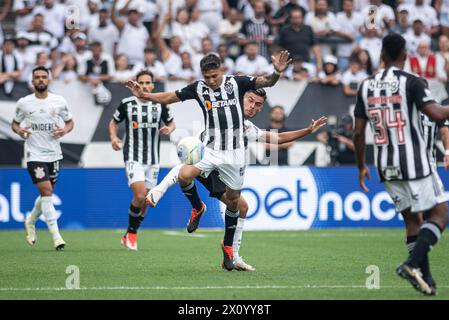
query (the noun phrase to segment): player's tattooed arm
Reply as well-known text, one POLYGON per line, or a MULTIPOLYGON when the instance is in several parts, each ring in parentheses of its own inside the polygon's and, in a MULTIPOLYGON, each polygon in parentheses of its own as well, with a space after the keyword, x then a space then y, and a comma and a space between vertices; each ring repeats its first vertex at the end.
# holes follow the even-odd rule
POLYGON ((181 101, 177 96, 175 92, 166 92, 154 93, 144 92, 141 87, 137 82, 133 80, 129 80, 126 85, 131 91, 133 95, 143 100, 151 101, 155 103, 165 104, 166 105, 177 102, 181 101))
POLYGON ((20 123, 16 122, 17 121, 12 121, 11 127, 13 131, 14 132, 24 139, 27 139, 29 136, 31 132, 27 130, 27 128, 20 127, 20 123))
POLYGON ((287 69, 292 60, 289 52, 285 50, 286 51, 281 51, 279 55, 271 57, 272 63, 275 70, 271 75, 265 76, 261 76, 256 78, 256 89, 267 87, 273 87, 279 79, 281 74, 287 69))
POLYGON ((365 137, 365 130, 367 122, 367 118, 355 117, 355 126, 353 138, 355 150, 356 160, 358 166, 359 172, 359 183, 361 187, 364 192, 368 192, 369 190, 364 181, 365 176, 369 179, 371 178, 369 170, 366 166, 365 159, 365 144, 366 146, 365 137))
POLYGON ((277 144, 279 145, 293 142, 297 140, 315 132, 327 124, 327 117, 323 116, 316 120, 312 120, 310 124, 307 128, 299 129, 301 130, 290 131, 279 133, 268 131, 264 131, 263 139, 268 143, 273 144, 277 144))

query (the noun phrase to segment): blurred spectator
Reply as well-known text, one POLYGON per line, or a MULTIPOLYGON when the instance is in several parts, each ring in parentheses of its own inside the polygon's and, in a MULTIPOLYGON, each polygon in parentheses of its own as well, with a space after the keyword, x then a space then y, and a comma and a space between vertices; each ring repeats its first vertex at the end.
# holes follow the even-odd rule
POLYGON ((449 75, 449 39, 446 35, 442 35, 439 37, 438 46, 438 51, 436 54, 436 55, 441 57, 445 62, 445 70, 447 75, 449 75))
POLYGON ((189 13, 186 8, 180 8, 177 13, 174 21, 171 23, 172 35, 180 38, 181 42, 185 45, 185 49, 190 52, 194 52, 192 44, 193 39, 193 35, 190 29, 189 22, 189 13))
POLYGON ((115 73, 114 64, 112 57, 102 51, 102 46, 100 42, 95 42, 90 45, 92 53, 92 58, 86 61, 86 62, 79 66, 79 79, 82 81, 88 82, 95 87, 101 84, 105 81, 109 81, 112 79, 112 75, 115 73))
MULTIPOLYGON (((288 2, 284 5, 273 15, 272 20, 273 26, 279 27, 283 25, 284 24, 288 23, 288 19, 290 16, 291 11, 294 9, 300 9, 305 17, 306 13, 309 9, 309 8, 300 5, 300 1, 296 0, 288 0, 288 2)), ((311 8, 314 8, 314 1, 316 0, 311 0, 309 1, 301 1, 301 3, 307 2, 307 4, 311 3, 312 4, 311 8)))
POLYGON ((449 2, 444 0, 434 0, 434 6, 437 11, 439 18, 439 24, 441 28, 441 32, 445 35, 449 37, 449 2))
POLYGON ((30 72, 26 75, 27 79, 28 87, 33 90, 32 79, 32 71, 35 67, 42 66, 50 70, 50 76, 51 78, 53 73, 52 70, 52 62, 51 62, 49 53, 46 51, 41 51, 43 52, 38 52, 35 57, 35 60, 33 65, 31 68, 30 72))
POLYGON ((134 78, 135 76, 143 67, 141 64, 136 64, 132 67, 129 63, 128 58, 125 54, 119 54, 115 59, 115 72, 114 72, 112 81, 119 82, 125 82, 134 78))
POLYGON ((213 44, 211 39, 209 38, 203 38, 201 42, 201 51, 191 57, 193 66, 198 77, 201 78, 202 76, 200 68, 200 62, 203 57, 213 52, 213 44))
POLYGON ((135 10, 143 14, 147 9, 148 8, 145 0, 118 0, 116 8, 121 16, 126 16, 129 10, 135 10))
POLYGON ((224 44, 220 44, 222 45, 219 45, 217 50, 223 67, 226 75, 233 75, 235 71, 235 65, 234 61, 230 58, 228 56, 228 49, 226 45, 224 44))
POLYGON ((315 81, 316 73, 316 68, 313 64, 302 61, 304 60, 300 57, 294 57, 291 64, 288 69, 284 72, 286 78, 290 80, 301 81, 315 81))
POLYGON ((60 54, 67 53, 74 53, 75 51, 75 47, 74 40, 73 36, 78 33, 81 33, 79 29, 71 28, 66 31, 64 36, 60 42, 58 46, 57 50, 60 54))
MULTIPOLYGON (((380 29, 380 34, 384 34, 386 30, 387 30, 394 26, 396 18, 393 8, 387 5, 382 3, 382 0, 370 0, 371 5, 377 6, 377 12, 375 15, 374 26, 368 25, 366 29, 363 30, 363 32, 367 32, 373 28, 380 29)), ((369 17, 370 6, 364 6, 361 13, 363 17, 369 17)))
POLYGON ((209 28, 206 24, 199 20, 200 13, 197 7, 193 7, 190 13, 189 32, 192 34, 191 45, 194 50, 192 54, 196 53, 201 51, 202 39, 209 37, 212 35, 209 28))
POLYGON ((334 14, 329 11, 328 4, 327 0, 317 0, 316 3, 315 10, 307 13, 305 19, 305 24, 311 27, 320 46, 321 50, 321 54, 324 56, 332 53, 332 47, 330 44, 326 44, 330 36, 334 34, 337 27, 336 22, 336 18, 334 14))
MULTIPOLYGON (((265 129, 270 130, 275 130, 279 133, 290 131, 285 125, 286 116, 284 108, 278 105, 271 108, 270 113, 270 125, 265 129)), ((278 165, 282 166, 284 165, 288 165, 288 149, 293 146, 294 142, 286 143, 279 145, 269 144, 265 144, 267 157, 274 158, 270 152, 272 151, 277 152, 278 165)))
POLYGON ((57 55, 58 40, 56 38, 52 33, 44 29, 44 16, 40 14, 35 14, 31 27, 31 28, 28 32, 28 36, 30 40, 30 48, 36 52, 47 51, 51 56, 52 61, 56 61, 57 55))
POLYGON ((180 8, 184 8, 186 5, 186 0, 156 0, 159 16, 161 20, 158 28, 160 33, 160 36, 164 39, 172 39, 171 24, 170 23, 162 25, 166 16, 170 13, 170 17, 175 17, 177 12, 180 8))
POLYGON ((407 8, 408 7, 403 7, 403 8, 397 11, 397 21, 398 23, 394 25, 391 29, 392 33, 397 33, 402 35, 406 33, 410 30, 410 24, 409 19, 410 21, 409 12, 407 8))
POLYGON ((416 53, 417 47, 419 42, 424 41, 431 41, 431 39, 424 31, 424 26, 422 21, 420 17, 415 17, 413 21, 412 22, 412 29, 407 32, 407 33, 403 35, 406 41, 407 50, 409 55, 415 55, 416 53))
POLYGON ((439 102, 440 102, 448 97, 445 87, 445 83, 447 80, 447 74, 445 70, 445 60, 440 56, 434 54, 430 49, 430 41, 424 40, 418 43, 417 54, 409 56, 403 69, 409 72, 412 72, 427 80, 429 88, 434 98, 439 102))
POLYGON ((149 35, 152 36, 157 29, 158 27, 158 19, 159 15, 158 8, 155 2, 151 1, 146 1, 144 0, 145 6, 143 13, 142 21, 147 30, 149 35))
POLYGON ((356 39, 360 32, 360 28, 363 26, 364 22, 363 16, 359 12, 354 12, 353 7, 353 0, 343 0, 343 11, 338 13, 336 17, 336 35, 340 36, 349 41, 349 43, 338 44, 337 49, 337 55, 339 62, 339 69, 344 70, 347 68, 350 56, 356 39))
POLYGON ((2 4, 2 7, 0 7, 0 45, 4 44, 3 43, 3 37, 2 21, 4 21, 6 17, 11 6, 11 0, 4 0, 2 4))
POLYGON ((13 0, 14 2, 13 6, 13 10, 15 17, 15 29, 16 33, 29 30, 34 17, 33 11, 38 1, 39 0, 13 0))
POLYGON ((366 29, 365 34, 359 44, 360 48, 367 50, 369 53, 371 60, 373 69, 375 70, 379 67, 380 61, 380 54, 382 46, 382 35, 378 33, 380 29, 370 28, 372 29, 366 29))
POLYGON ((364 49, 356 48, 353 52, 350 59, 357 59, 359 62, 361 66, 361 70, 363 71, 369 76, 373 75, 374 71, 370 55, 368 51, 364 49))
POLYGON ((75 49, 74 56, 77 61, 78 65, 83 63, 88 60, 92 58, 92 54, 87 45, 87 38, 85 34, 80 32, 78 32, 73 35, 73 40, 75 47, 75 49))
POLYGON ((245 53, 236 60, 235 71, 237 73, 254 76, 260 76, 270 74, 273 70, 272 66, 268 63, 267 59, 262 56, 258 53, 259 48, 256 42, 249 42, 245 47, 245 53))
POLYGON ((289 51, 292 56, 299 56, 306 62, 311 62, 309 52, 312 51, 315 57, 317 69, 320 70, 322 65, 321 58, 321 53, 319 45, 317 45, 314 34, 311 28, 303 23, 303 12, 299 9, 293 9, 290 13, 290 23, 281 29, 277 41, 278 45, 289 51))
POLYGON ((61 58, 60 62, 53 70, 53 78, 56 79, 61 80, 67 83, 74 81, 78 79, 78 64, 76 58, 71 54, 64 54, 61 58))
POLYGON ((219 28, 219 32, 221 39, 229 49, 229 55, 234 58, 238 57, 240 53, 240 47, 238 43, 238 35, 242 27, 242 23, 240 20, 240 14, 235 8, 230 9, 226 19, 222 20, 219 28))
POLYGON ((14 87, 14 82, 20 80, 21 72, 23 68, 23 64, 20 58, 14 50, 15 46, 15 41, 11 38, 5 38, 2 46, 2 50, 0 53, 0 84, 1 88, 6 95, 10 95, 14 87))
POLYGON ((259 47, 260 56, 261 55, 267 59, 269 59, 271 54, 269 48, 274 42, 274 38, 271 25, 266 18, 265 9, 265 3, 261 0, 256 0, 253 5, 254 11, 254 18, 244 21, 242 28, 239 35, 239 43, 244 47, 248 42, 252 41, 256 42, 259 47))
POLYGON ((98 26, 99 22, 99 12, 102 6, 102 4, 101 0, 88 0, 87 5, 88 9, 84 17, 82 17, 82 30, 86 32, 88 32, 94 27, 98 26))
POLYGON ((177 73, 172 74, 169 78, 169 80, 180 80, 185 81, 189 83, 193 82, 197 77, 196 71, 194 70, 191 58, 191 55, 187 52, 182 52, 181 57, 182 65, 180 69, 175 72, 177 73))
POLYGON ((328 130, 320 132, 317 136, 317 140, 325 145, 329 155, 329 161, 328 165, 336 166, 341 165, 354 165, 355 161, 354 144, 352 140, 353 132, 353 118, 349 115, 343 115, 337 128, 333 128, 332 126, 328 126, 328 130))
POLYGON ((33 50, 28 47, 30 42, 29 37, 27 33, 22 31, 17 34, 16 39, 16 45, 15 54, 19 57, 23 64, 23 67, 19 81, 24 81, 24 82, 28 81, 28 75, 31 74, 32 69, 35 64, 36 58, 36 54, 33 50))
POLYGON ((418 18, 423 22, 424 30, 428 35, 436 34, 439 30, 439 26, 438 21, 436 10, 434 8, 427 4, 422 0, 415 0, 415 4, 401 4, 397 9, 407 8, 410 14, 410 17, 412 21, 418 18))
POLYGON ((324 57, 323 62, 323 70, 319 72, 318 76, 319 80, 320 83, 326 85, 333 85, 335 86, 340 84, 341 76, 341 74, 338 69, 338 58, 332 55, 328 55, 324 57))
POLYGON ((350 96, 356 96, 359 85, 362 81, 368 77, 368 75, 365 71, 361 69, 361 65, 359 60, 355 58, 350 60, 348 70, 345 71, 342 76, 341 81, 345 95, 350 96))
POLYGON ((115 49, 120 37, 119 31, 115 25, 111 23, 109 11, 105 8, 101 8, 99 12, 98 19, 98 24, 89 29, 88 37, 89 43, 96 42, 101 42, 102 46, 104 52, 112 56, 114 55, 115 49))
POLYGON ((210 36, 215 48, 219 42, 219 31, 221 23, 223 19, 223 15, 226 15, 229 8, 228 4, 226 0, 197 0, 196 2, 197 4, 196 9, 199 13, 199 20, 206 25, 210 31, 210 36))
POLYGON ((111 19, 120 32, 120 36, 117 47, 116 54, 125 54, 128 56, 130 64, 143 63, 144 50, 150 43, 150 39, 146 28, 141 24, 139 11, 133 9, 129 10, 127 16, 127 22, 126 22, 116 16, 116 6, 117 0, 114 0, 111 15, 111 19))
POLYGON ((157 56, 156 52, 152 49, 146 48, 144 52, 144 69, 148 70, 152 72, 154 76, 154 82, 158 81, 162 82, 167 80, 167 72, 165 69, 164 65, 158 59, 157 61, 157 56))
POLYGON ((56 38, 61 39, 64 35, 64 30, 66 14, 66 8, 65 6, 55 2, 55 0, 42 0, 43 5, 37 5, 33 11, 33 14, 40 14, 44 17, 45 25, 45 29, 53 34, 56 38))

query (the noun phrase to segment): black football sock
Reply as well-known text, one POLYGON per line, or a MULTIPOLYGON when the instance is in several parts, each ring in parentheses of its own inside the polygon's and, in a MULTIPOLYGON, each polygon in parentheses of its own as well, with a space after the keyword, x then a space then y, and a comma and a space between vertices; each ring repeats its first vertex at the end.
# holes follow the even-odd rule
POLYGON ((228 209, 226 209, 225 216, 225 226, 224 245, 227 246, 232 246, 233 244, 234 235, 236 230, 239 214, 240 214, 238 210, 235 212, 231 211, 228 209))
POLYGON ((432 248, 438 241, 441 235, 441 231, 438 225, 432 222, 425 222, 422 226, 418 234, 415 246, 408 259, 406 263, 414 268, 418 268, 422 265, 428 253, 432 248))
POLYGON ((129 210, 129 223, 127 231, 129 233, 136 234, 141 222, 140 217, 141 212, 141 208, 136 207, 131 204, 129 210))
POLYGON ((201 199, 200 199, 195 185, 193 181, 189 186, 181 188, 183 193, 187 197, 190 202, 192 207, 198 211, 200 211, 202 207, 202 203, 201 199))
MULTIPOLYGON (((430 270, 428 254, 426 254, 420 266, 420 268, 424 278, 431 278, 431 274, 430 270)), ((407 236, 407 244, 409 255, 414 250, 416 243, 417 237, 416 235, 414 236, 407 236)))

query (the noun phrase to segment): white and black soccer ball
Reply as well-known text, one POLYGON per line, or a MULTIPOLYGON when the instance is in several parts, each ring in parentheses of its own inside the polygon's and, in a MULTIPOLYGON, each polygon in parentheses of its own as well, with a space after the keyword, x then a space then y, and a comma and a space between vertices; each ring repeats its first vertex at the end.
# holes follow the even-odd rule
POLYGON ((196 164, 197 162, 201 161, 204 155, 204 151, 205 151, 203 143, 196 137, 185 137, 178 143, 177 150, 178 157, 182 163, 190 165, 196 164))

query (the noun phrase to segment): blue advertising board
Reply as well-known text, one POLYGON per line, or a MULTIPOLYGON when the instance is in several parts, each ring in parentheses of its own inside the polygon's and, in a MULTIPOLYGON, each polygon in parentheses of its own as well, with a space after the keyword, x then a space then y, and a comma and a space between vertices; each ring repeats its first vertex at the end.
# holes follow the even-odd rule
MULTIPOLYGON (((403 221, 395 211, 391 200, 376 176, 375 170, 371 167, 372 179, 366 183, 371 190, 367 193, 363 193, 358 186, 358 172, 355 168, 269 167, 249 167, 246 171, 245 187, 242 192, 249 205, 249 210, 245 230, 304 230, 320 228, 342 228, 403 227, 403 221)), ((128 187, 124 169, 77 169, 61 169, 53 200, 59 217, 59 224, 62 229, 108 228, 121 229, 126 228, 128 219, 128 209, 132 195, 128 187)), ((25 217, 31 211, 38 193, 25 169, 9 169, 1 168, 0 173, 0 229, 17 229, 22 228, 25 217)), ((167 192, 154 210, 150 208, 142 228, 184 228, 190 215, 190 206, 177 185, 167 192)), ((201 222, 201 228, 223 228, 222 207, 217 200, 209 198, 207 191, 198 183, 201 197, 206 204, 208 209, 201 222)), ((446 189, 449 189, 449 172, 439 168, 439 173, 446 189)), ((161 169, 159 180, 167 173, 169 169, 161 169)), ((37 228, 45 228, 45 223, 41 221, 37 223, 37 228)))

